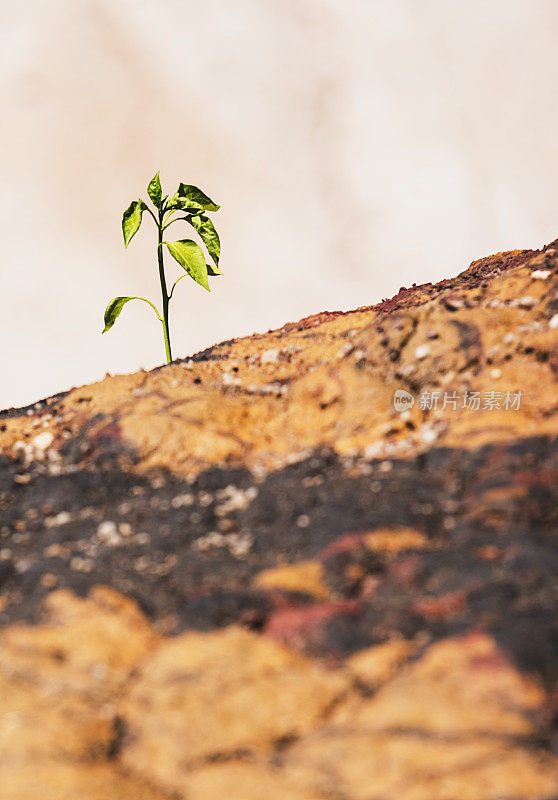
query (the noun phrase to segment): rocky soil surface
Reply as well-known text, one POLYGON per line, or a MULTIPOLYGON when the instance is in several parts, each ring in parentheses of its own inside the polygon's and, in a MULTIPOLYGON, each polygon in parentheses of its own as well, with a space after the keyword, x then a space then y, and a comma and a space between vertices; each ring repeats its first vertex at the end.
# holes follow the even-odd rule
POLYGON ((401 290, 394 299, 349 313, 324 313, 264 334, 227 342, 158 370, 114 377, 0 415, 0 794, 8 800, 270 800, 555 800, 558 796, 556 714, 558 647, 556 590, 558 506, 558 245, 557 241, 541 251, 514 251, 479 260, 454 279, 401 290))

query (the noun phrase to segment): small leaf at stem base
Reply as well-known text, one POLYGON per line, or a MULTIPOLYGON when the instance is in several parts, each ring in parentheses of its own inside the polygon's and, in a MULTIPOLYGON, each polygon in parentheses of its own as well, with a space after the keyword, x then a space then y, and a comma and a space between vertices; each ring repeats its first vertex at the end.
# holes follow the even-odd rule
POLYGON ((119 296, 110 301, 105 310, 104 319, 105 326, 102 332, 103 333, 107 332, 115 323, 122 310, 123 306, 130 300, 141 300, 149 304, 154 310, 160 321, 161 318, 155 306, 148 300, 141 297, 119 296))

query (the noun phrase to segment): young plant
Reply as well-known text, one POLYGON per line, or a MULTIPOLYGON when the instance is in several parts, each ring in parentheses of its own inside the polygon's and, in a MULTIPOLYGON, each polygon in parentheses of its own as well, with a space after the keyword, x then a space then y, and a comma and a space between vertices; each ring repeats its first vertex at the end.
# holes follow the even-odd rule
POLYGON ((143 297, 119 296, 110 301, 105 310, 103 334, 112 327, 127 302, 135 299, 144 301, 151 306, 162 324, 167 363, 171 364, 172 358, 169 327, 169 306, 175 287, 180 280, 188 275, 205 289, 210 291, 208 278, 222 274, 219 268, 220 242, 217 232, 206 212, 215 212, 221 207, 216 204, 196 186, 181 183, 172 198, 163 195, 158 171, 147 187, 147 193, 153 204, 156 213, 141 199, 133 201, 123 214, 122 227, 124 242, 126 248, 140 227, 144 210, 150 214, 157 226, 157 258, 162 297, 162 316, 152 302, 143 297), (181 239, 173 242, 163 241, 164 231, 175 222, 181 220, 186 221, 197 231, 213 263, 208 265, 202 248, 192 239, 181 239), (164 245, 185 272, 176 279, 168 293, 163 256, 164 245), (187 216, 173 216, 184 212, 187 216))

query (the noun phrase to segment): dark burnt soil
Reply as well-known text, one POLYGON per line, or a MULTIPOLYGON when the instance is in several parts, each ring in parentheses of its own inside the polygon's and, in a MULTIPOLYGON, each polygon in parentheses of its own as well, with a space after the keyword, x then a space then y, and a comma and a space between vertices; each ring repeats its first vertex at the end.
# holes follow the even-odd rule
POLYGON ((523 669, 536 672, 550 685, 558 665, 558 624, 555 591, 558 557, 554 543, 557 524, 558 451, 555 440, 539 437, 473 451, 438 449, 411 460, 349 462, 325 451, 256 482, 250 472, 212 468, 189 483, 164 472, 141 478, 125 469, 129 453, 115 452, 82 470, 72 465, 80 442, 68 441, 61 474, 52 475, 43 463, 22 464, 0 457, 0 594, 8 601, 0 614, 0 624, 41 619, 41 602, 50 590, 66 587, 83 596, 95 584, 104 584, 136 599, 160 630, 170 634, 191 628, 206 630, 235 622, 276 634, 312 655, 335 657, 396 637, 438 638, 473 628, 490 630, 523 669), (333 599, 323 603, 304 593, 251 590, 251 579, 262 569, 309 559, 322 560, 333 599), (382 526, 416 528, 428 538, 428 548, 412 548, 391 555, 364 548, 363 533, 382 526))
POLYGON ((29 416, 41 410, 56 411, 64 397, 70 392, 66 391, 56 394, 24 407, 12 407, 0 411, 0 430, 2 425, 2 420, 18 417, 29 416))

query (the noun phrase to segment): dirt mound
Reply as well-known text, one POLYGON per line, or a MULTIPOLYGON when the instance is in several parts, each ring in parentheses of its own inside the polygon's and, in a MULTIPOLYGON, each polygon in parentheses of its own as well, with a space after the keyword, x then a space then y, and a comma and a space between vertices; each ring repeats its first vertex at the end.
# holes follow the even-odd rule
POLYGON ((558 249, 551 245, 540 252, 514 251, 479 260, 454 279, 401 290, 394 299, 350 313, 322 313, 263 335, 231 341, 154 371, 114 377, 0 415, 0 682, 4 702, 0 721, 0 784, 9 800, 147 798, 259 800, 265 796, 310 800, 550 800, 557 796, 555 718, 558 630, 555 593, 558 465, 557 432, 558 249))

